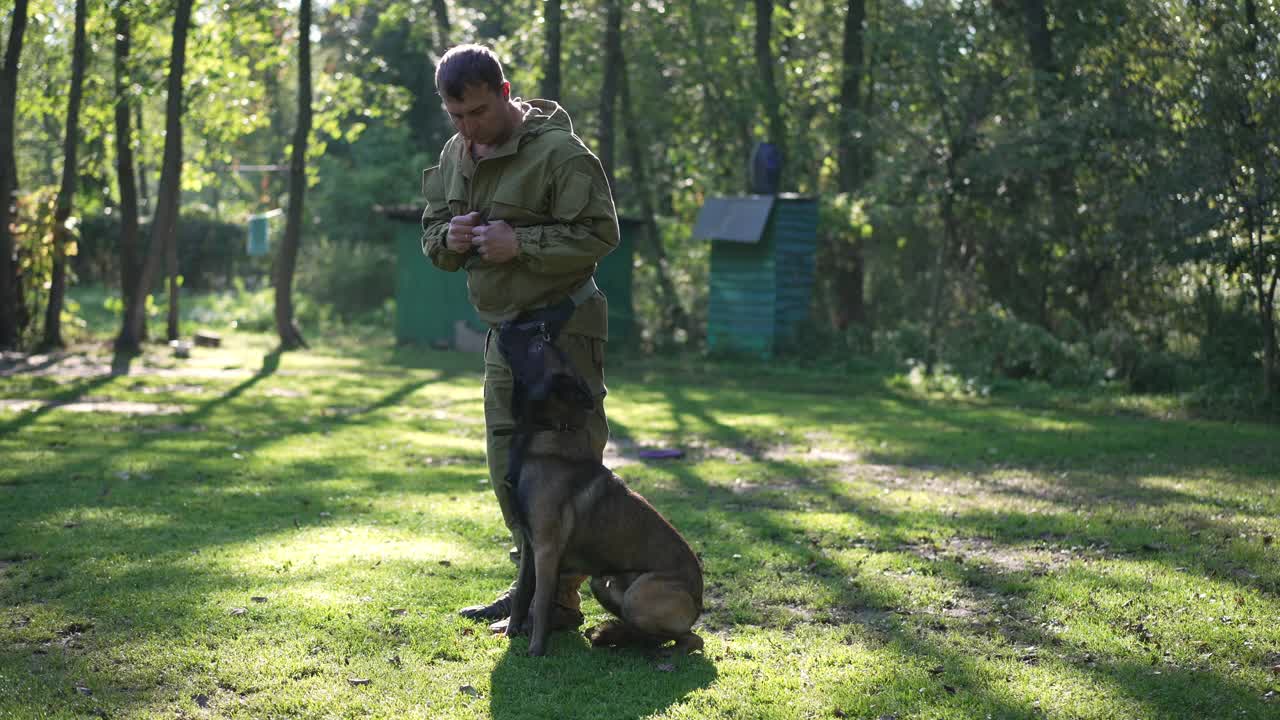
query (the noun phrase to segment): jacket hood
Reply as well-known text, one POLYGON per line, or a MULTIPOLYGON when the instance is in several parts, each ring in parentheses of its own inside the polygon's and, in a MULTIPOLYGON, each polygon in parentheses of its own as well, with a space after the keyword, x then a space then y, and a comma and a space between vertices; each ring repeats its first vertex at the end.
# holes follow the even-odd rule
POLYGON ((523 100, 517 99, 524 113, 523 117, 522 132, 527 135, 535 136, 552 129, 564 130, 569 133, 573 132, 572 121, 567 111, 558 103, 552 100, 536 99, 523 100))

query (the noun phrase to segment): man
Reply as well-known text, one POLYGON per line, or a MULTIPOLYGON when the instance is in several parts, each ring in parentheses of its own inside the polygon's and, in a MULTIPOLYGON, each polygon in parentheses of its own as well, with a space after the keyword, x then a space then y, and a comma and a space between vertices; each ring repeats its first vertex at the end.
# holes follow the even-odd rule
MULTIPOLYGON (((574 133, 568 113, 554 101, 514 99, 496 54, 481 45, 462 45, 450 49, 438 63, 435 84, 457 132, 442 148, 439 165, 424 171, 423 188, 427 204, 423 219, 423 250, 434 265, 445 271, 466 270, 470 302, 490 328, 485 345, 484 401, 489 475, 504 519, 520 552, 521 542, 514 496, 507 476, 513 419, 511 367, 498 349, 497 326, 526 312, 555 305, 570 297, 575 307, 556 341, 597 398, 586 428, 597 456, 601 456, 609 435, 604 410, 603 354, 607 331, 607 302, 592 279, 597 262, 619 244, 616 213, 608 183, 599 161, 574 133)), ((562 578, 557 592, 553 628, 575 628, 583 622, 577 589, 583 578, 562 578)), ((491 603, 460 609, 464 617, 495 622, 491 629, 501 631, 510 612, 509 589, 491 603)))

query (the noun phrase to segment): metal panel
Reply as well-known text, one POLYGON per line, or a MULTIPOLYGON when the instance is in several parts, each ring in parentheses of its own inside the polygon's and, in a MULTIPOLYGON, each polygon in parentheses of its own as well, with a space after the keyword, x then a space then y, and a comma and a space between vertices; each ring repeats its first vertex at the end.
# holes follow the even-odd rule
POLYGON ((421 250, 421 229, 417 221, 396 223, 397 268, 396 273, 396 313, 395 330, 397 343, 420 343, 452 347, 455 333, 455 323, 462 322, 475 329, 485 327, 468 300, 465 271, 447 272, 435 268, 421 250))
POLYGON ((699 212, 692 235, 693 239, 706 239, 748 243, 758 243, 764 234, 775 199, 772 195, 708 198, 699 212))
POLYGON ((608 338, 611 343, 623 343, 635 336, 633 290, 634 248, 645 229, 643 221, 627 218, 619 218, 620 244, 599 262, 595 275, 597 283, 606 296, 608 303, 608 338))

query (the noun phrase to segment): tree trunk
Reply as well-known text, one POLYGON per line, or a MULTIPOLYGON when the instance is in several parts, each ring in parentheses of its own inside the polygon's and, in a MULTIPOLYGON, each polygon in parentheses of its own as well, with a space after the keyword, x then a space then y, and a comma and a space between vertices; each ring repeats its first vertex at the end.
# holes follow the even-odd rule
POLYGON ((941 330, 943 323, 943 302, 946 286, 946 265, 951 250, 955 245, 958 234, 954 206, 955 171, 956 161, 953 148, 948 148, 949 154, 946 163, 947 180, 940 209, 944 232, 942 242, 939 247, 935 259, 935 267, 931 278, 932 286, 925 371, 927 375, 932 375, 940 358, 941 330))
MULTIPOLYGON (((121 224, 120 246, 121 250, 121 288, 124 311, 126 318, 134 304, 144 300, 136 295, 140 270, 138 197, 135 183, 133 149, 131 137, 128 64, 131 42, 131 24, 126 7, 123 3, 115 8, 115 47, 114 60, 116 101, 115 106, 115 118, 117 173, 120 194, 121 224)), ((138 352, 142 338, 128 335, 126 326, 116 340, 116 349, 125 352, 138 352)))
POLYGON ((135 338, 141 338, 145 314, 145 300, 150 291, 152 279, 157 276, 168 243, 175 242, 180 202, 180 183, 183 164, 182 144, 183 77, 185 65, 185 49, 193 0, 178 0, 174 21, 170 63, 167 85, 165 143, 159 189, 152 224, 152 238, 143 269, 139 277, 136 295, 140 300, 129 310, 121 336, 127 333, 135 338))
POLYGON ((44 335, 41 345, 45 349, 61 348, 65 344, 61 332, 61 315, 64 305, 66 285, 66 250, 68 230, 66 226, 71 213, 78 176, 79 119, 86 55, 85 22, 86 9, 85 0, 76 0, 75 10, 72 73, 64 139, 64 161, 61 184, 55 210, 53 234, 53 264, 49 299, 46 308, 44 335))
POLYGON ((771 46, 772 30, 773 0, 755 0, 756 27, 755 32, 755 54, 763 92, 763 100, 768 120, 768 139, 777 148, 782 159, 782 177, 786 176, 787 159, 786 152, 786 131, 778 88, 774 73, 775 62, 771 46))
MULTIPOLYGON (((1047 172, 1049 200, 1055 233, 1066 245, 1078 251, 1079 265, 1073 268, 1075 276, 1071 282, 1079 287, 1088 288, 1089 303, 1084 318, 1086 327, 1096 329, 1101 322, 1106 303, 1103 296, 1105 285, 1099 264, 1087 248, 1079 247, 1080 238, 1075 210, 1077 206, 1074 169, 1068 159, 1073 154, 1067 149, 1049 148, 1048 152, 1055 158, 1047 172)), ((1024 25, 1032 68, 1036 72, 1035 87, 1040 123, 1058 117, 1061 93, 1048 22, 1045 0, 1023 0, 1024 25)), ((1041 243, 1041 251, 1046 254, 1049 249, 1047 244, 1041 243)), ((1044 265, 1045 255, 1037 259, 1037 265, 1044 265)), ((1051 281, 1047 276, 1042 281, 1047 287, 1051 281)))
POLYGON ((545 46, 545 56, 541 95, 543 99, 559 101, 561 96, 561 70, 562 18, 561 0, 544 0, 545 46))
POLYGON ((16 0, 8 41, 5 47, 4 65, 0 72, 0 349, 14 349, 19 343, 19 301, 15 261, 15 241, 9 230, 13 195, 17 187, 14 139, 17 85, 20 57, 27 19, 27 0, 16 0))
POLYGON ((312 119, 311 59, 310 54, 311 0, 300 0, 298 102, 297 125, 293 138, 290 168, 290 189, 285 234, 276 263, 275 288, 275 318, 281 349, 287 350, 307 346, 294 320, 291 292, 304 216, 304 203, 306 187, 306 154, 312 119))
POLYGON ((645 145, 636 122, 629 84, 629 75, 621 40, 618 47, 619 58, 619 87, 622 117, 634 183, 640 201, 647 245, 658 283, 660 298, 660 307, 667 308, 667 315, 661 319, 661 324, 656 334, 660 339, 659 344, 665 344, 677 328, 689 332, 688 316, 681 303, 674 284, 671 279, 651 197, 646 165, 643 157, 645 145))
POLYGON ((432 5, 436 20, 439 33, 437 37, 438 45, 442 52, 449 47, 451 43, 452 31, 448 8, 446 0, 433 0, 432 5))
POLYGON ((854 192, 865 178, 864 169, 859 166, 859 149, 866 140, 860 133, 862 123, 859 119, 861 92, 861 83, 865 69, 864 52, 864 25, 866 18, 865 0, 849 0, 844 28, 842 77, 840 99, 840 112, 837 125, 839 135, 837 145, 840 185, 840 192, 854 192))
MULTIPOLYGON (((139 214, 144 216, 151 212, 151 201, 147 181, 147 168, 145 164, 145 154, 139 158, 137 174, 139 189, 139 214)), ((135 104, 135 122, 139 138, 146 137, 145 133, 143 103, 141 101, 135 104)))
MULTIPOLYGON (((844 28, 842 77, 837 145, 840 193, 854 194, 868 176, 860 160, 868 154, 865 149, 866 137, 861 133, 862 123, 858 118, 861 108, 861 83, 865 71, 864 48, 865 0, 849 0, 844 28)), ((866 324, 866 311, 864 303, 865 265, 861 238, 851 243, 842 243, 834 233, 830 238, 832 263, 826 270, 831 273, 833 324, 837 330, 844 330, 851 324, 866 324)))
POLYGON ((615 151, 615 111, 621 60, 621 29, 622 13, 621 0, 604 0, 606 11, 604 41, 604 69, 601 92, 600 117, 600 133, 597 150, 611 190, 617 191, 614 175, 615 151))
POLYGON ((179 306, 181 283, 178 265, 178 243, 176 229, 173 236, 169 238, 165 246, 165 275, 168 284, 167 295, 166 339, 171 342, 180 338, 179 319, 179 306))

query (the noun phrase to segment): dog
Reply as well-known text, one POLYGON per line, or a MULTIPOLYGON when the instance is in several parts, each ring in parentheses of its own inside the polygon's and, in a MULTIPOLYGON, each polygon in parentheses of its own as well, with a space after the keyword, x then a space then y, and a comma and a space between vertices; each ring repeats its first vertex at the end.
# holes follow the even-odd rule
POLYGON ((547 352, 544 370, 548 389, 526 407, 527 434, 515 492, 523 523, 524 545, 506 633, 509 638, 529 632, 529 655, 540 656, 546 653, 553 600, 559 579, 590 576, 590 587, 598 602, 617 618, 587 633, 594 646, 675 643, 670 652, 689 653, 703 648, 703 640, 690 630, 703 611, 703 575, 701 563, 687 541, 649 502, 598 461, 588 442, 584 421, 595 402, 564 356, 547 352))

